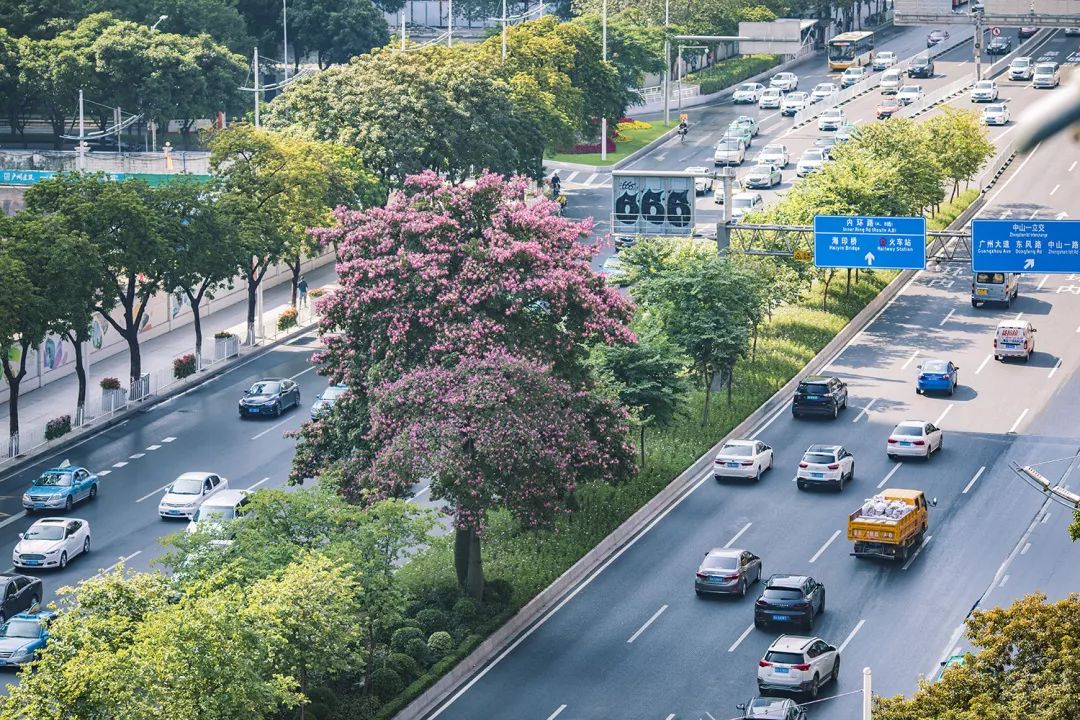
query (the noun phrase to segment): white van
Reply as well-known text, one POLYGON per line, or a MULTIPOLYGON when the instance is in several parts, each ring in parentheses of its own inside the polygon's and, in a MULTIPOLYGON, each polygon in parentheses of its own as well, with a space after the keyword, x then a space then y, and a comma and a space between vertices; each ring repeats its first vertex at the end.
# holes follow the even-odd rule
POLYGON ((247 510, 247 506, 250 501, 250 491, 232 489, 226 490, 203 502, 185 530, 189 533, 193 533, 199 530, 209 530, 218 534, 227 534, 226 526, 233 521, 243 516, 247 510))
POLYGON ((1034 335, 1037 331, 1028 320, 1002 320, 997 327, 993 343, 995 360, 1004 360, 1008 358, 1022 358, 1026 363, 1035 349, 1035 342, 1034 335))
POLYGON ((1018 295, 1019 273, 985 272, 978 272, 973 275, 971 289, 971 303, 973 307, 979 307, 986 303, 999 303, 1009 308, 1018 295))

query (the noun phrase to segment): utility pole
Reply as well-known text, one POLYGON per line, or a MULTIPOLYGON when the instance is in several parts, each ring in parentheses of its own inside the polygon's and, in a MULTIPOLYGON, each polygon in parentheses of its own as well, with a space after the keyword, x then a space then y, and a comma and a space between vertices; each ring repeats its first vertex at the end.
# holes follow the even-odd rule
POLYGON ((119 154, 122 152, 121 139, 122 112, 119 106, 115 108, 115 115, 117 146, 117 153, 119 154))
POLYGON ((453 0, 449 0, 448 9, 448 33, 447 37, 448 43, 447 47, 452 47, 453 18, 453 0))
POLYGON ((982 79, 981 72, 981 51, 983 30, 982 23, 982 13, 975 10, 974 58, 975 72, 977 81, 982 79))
POLYGON ((77 147, 78 157, 78 161, 77 166, 80 171, 85 171, 86 167, 86 154, 87 146, 85 142, 85 127, 83 90, 79 89, 79 142, 77 147))
POLYGON ((284 73, 284 80, 288 82, 288 56, 287 33, 287 0, 283 0, 283 51, 284 73))
POLYGON ((862 705, 862 720, 872 720, 872 677, 870 667, 864 667, 863 672, 862 705))
MULTIPOLYGON (((603 0, 602 11, 602 59, 606 64, 607 58, 607 0, 603 0)), ((601 160, 606 162, 607 156, 607 133, 608 121, 605 113, 601 123, 601 160)))
POLYGON ((404 13, 404 6, 401 11, 401 30, 400 34, 401 50, 404 51, 406 46, 406 21, 404 13))
POLYGON ((670 39, 665 39, 664 48, 664 72, 663 83, 664 105, 664 120, 666 126, 670 125, 670 39))
POLYGON ((260 86, 260 72, 258 48, 257 45, 254 49, 253 62, 254 88, 255 105, 254 116, 254 123, 257 130, 260 126, 260 86))
POLYGON ((502 61, 505 63, 507 56, 507 5, 506 0, 502 0, 502 30, 501 34, 502 52, 502 61))

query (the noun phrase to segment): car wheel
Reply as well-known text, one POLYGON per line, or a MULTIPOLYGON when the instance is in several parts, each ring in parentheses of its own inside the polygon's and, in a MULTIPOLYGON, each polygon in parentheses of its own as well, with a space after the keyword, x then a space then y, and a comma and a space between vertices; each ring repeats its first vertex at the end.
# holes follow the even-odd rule
POLYGON ((739 597, 745 597, 747 593, 747 583, 745 577, 744 577, 741 583, 738 593, 739 597))
POLYGON ((848 405, 848 401, 849 399, 847 395, 845 395, 843 402, 842 408, 847 410, 848 405))
POLYGON ((947 393, 951 396, 954 396, 956 390, 957 384, 956 382, 953 382, 950 386, 949 392, 947 393))
POLYGON ((798 490, 805 490, 806 486, 804 482, 800 480, 797 480, 797 486, 798 490))
POLYGON ((695 593, 697 597, 702 598, 700 597, 704 597, 704 593, 702 591, 695 589, 695 593))
POLYGON ((822 594, 822 599, 820 607, 818 611, 818 615, 824 613, 826 608, 826 604, 825 602, 826 598, 824 594, 822 594))
POLYGON ((924 394, 924 390, 923 390, 917 386, 916 390, 916 394, 919 395, 920 395, 924 394))
POLYGON ((939 452, 942 450, 943 446, 943 434, 939 439, 937 450, 939 452))
POLYGON ((971 304, 973 308, 977 308, 979 307, 979 303, 977 301, 973 300, 972 299, 971 304))
POLYGON ((89 536, 84 539, 84 541, 82 550, 82 554, 87 554, 90 550, 90 538, 89 536))
POLYGON ((280 402, 274 405, 274 416, 279 418, 282 412, 282 408, 280 402))
POLYGON ((893 461, 897 461, 898 459, 896 455, 891 453, 887 453, 887 456, 889 460, 893 461))
POLYGON ((92 485, 90 490, 89 499, 91 500, 95 500, 98 492, 98 488, 97 484, 92 485))
POLYGON ((4 612, 0 611, 0 624, 2 624, 7 621, 6 620, 6 615, 4 612))
POLYGON ((65 502, 65 506, 64 507, 66 511, 70 511, 71 510, 73 506, 73 502, 72 497, 68 496, 65 502))
POLYGON ((765 625, 764 623, 755 618, 754 623, 754 627, 758 629, 762 629, 766 626, 765 625))
POLYGON ((810 687, 808 693, 811 698, 815 700, 818 697, 820 689, 820 682, 818 677, 816 674, 811 682, 810 687))
POLYGON ((754 478, 754 483, 759 483, 761 479, 762 473, 761 469, 759 468, 754 478))
POLYGON ((838 417, 839 411, 839 406, 838 404, 834 404, 832 415, 832 418, 835 419, 838 417))
POLYGON ((840 666, 840 659, 838 655, 835 661, 831 679, 834 683, 838 682, 838 678, 840 666))
POLYGON ((68 560, 67 552, 65 550, 61 555, 59 567, 62 569, 66 567, 68 560))

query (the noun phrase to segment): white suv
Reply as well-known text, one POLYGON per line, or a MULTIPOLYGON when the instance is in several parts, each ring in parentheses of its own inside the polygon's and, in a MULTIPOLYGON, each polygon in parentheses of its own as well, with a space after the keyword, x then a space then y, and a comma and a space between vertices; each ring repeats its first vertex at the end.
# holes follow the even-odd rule
POLYGON ((822 685, 837 680, 840 667, 840 655, 837 649, 819 638, 786 635, 782 635, 773 642, 759 662, 757 681, 760 694, 765 694, 769 691, 793 691, 805 693, 812 698, 816 698, 822 685))

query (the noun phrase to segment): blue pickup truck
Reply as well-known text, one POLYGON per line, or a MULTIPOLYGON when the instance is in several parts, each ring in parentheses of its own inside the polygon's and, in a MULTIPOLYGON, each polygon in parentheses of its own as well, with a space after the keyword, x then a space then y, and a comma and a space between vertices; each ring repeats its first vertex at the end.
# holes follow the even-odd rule
POLYGON ((36 511, 55 510, 59 509, 70 510, 76 502, 86 499, 94 500, 98 491, 98 477, 84 468, 70 465, 66 463, 58 467, 44 471, 22 496, 22 504, 28 514, 32 514, 36 511))

